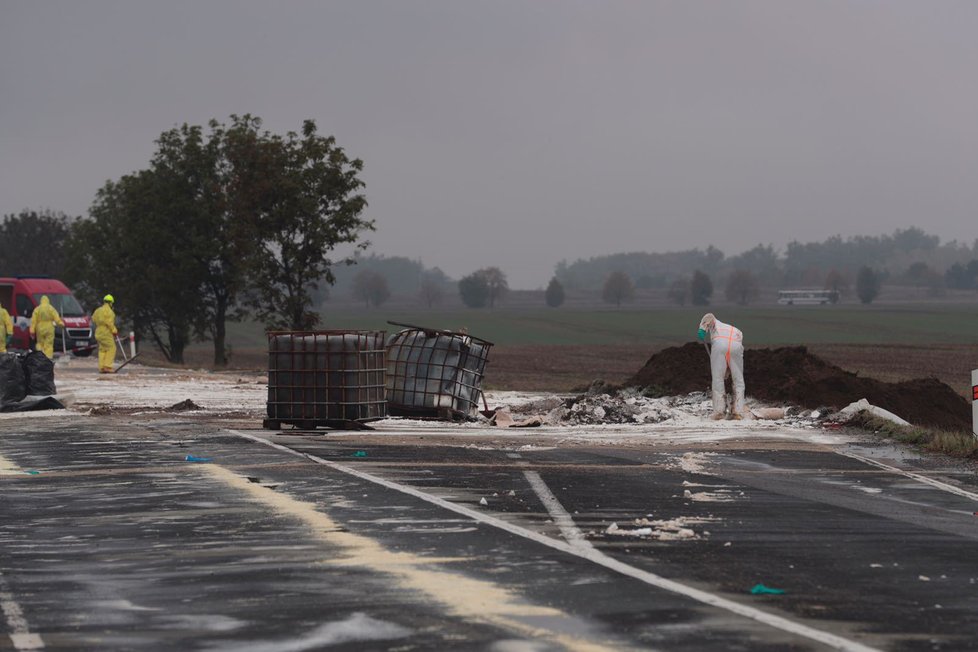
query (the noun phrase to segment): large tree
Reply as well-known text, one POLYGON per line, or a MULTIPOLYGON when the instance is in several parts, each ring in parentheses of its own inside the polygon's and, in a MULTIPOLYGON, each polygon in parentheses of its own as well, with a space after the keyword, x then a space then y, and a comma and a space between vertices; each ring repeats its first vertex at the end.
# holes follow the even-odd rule
POLYGON ((690 282, 689 278, 685 276, 681 276, 674 281, 670 286, 667 293, 667 297, 673 302, 684 307, 690 295, 690 282))
POLYGON ((849 278, 846 274, 834 268, 826 274, 824 289, 829 290, 835 293, 833 302, 837 302, 843 297, 848 295, 850 288, 849 278))
POLYGON ((556 277, 552 277, 545 292, 545 299, 547 306, 554 308, 559 307, 565 302, 565 291, 562 285, 556 277))
MULTIPOLYGON (((260 120, 247 116, 232 116, 230 127, 211 120, 207 134, 202 127, 185 124, 160 134, 149 168, 103 188, 92 211, 92 220, 106 224, 120 220, 129 221, 127 230, 118 232, 115 239, 124 241, 128 252, 141 252, 138 257, 132 255, 137 269, 142 259, 180 275, 181 304, 188 307, 191 331, 199 338, 213 341, 215 366, 227 365, 226 322, 242 317, 239 301, 256 255, 256 214, 267 189, 267 158, 261 148, 260 120), (139 241, 147 234, 152 234, 152 251, 144 252, 139 241)), ((157 328, 157 319, 145 319, 146 311, 140 309, 133 319, 142 319, 142 325, 171 361, 182 361, 182 349, 189 337, 181 316, 178 327, 157 328)), ((160 304, 168 303, 155 285, 146 297, 160 304)), ((119 267, 118 259, 98 263, 103 267, 119 267)), ((90 257, 98 260, 97 243, 90 243, 96 250, 90 257)))
POLYGON ((478 273, 484 277, 489 291, 488 299, 490 309, 494 308, 496 302, 502 298, 508 291, 508 282, 505 274, 497 267, 489 267, 481 269, 478 273))
POLYGON ((478 271, 461 278, 458 283, 459 294, 463 302, 467 307, 474 308, 481 308, 487 305, 489 298, 489 287, 485 276, 481 274, 478 271))
POLYGON ((949 267, 945 273, 945 279, 946 287, 956 289, 975 289, 978 284, 978 260, 972 260, 966 265, 959 263, 955 263, 949 267))
POLYGON ((246 287, 249 266, 254 256, 254 225, 257 208, 268 188, 260 142, 260 120, 247 116, 232 116, 230 128, 212 119, 206 136, 200 126, 183 125, 163 133, 157 141, 157 150, 149 167, 161 186, 167 188, 167 195, 159 208, 184 226, 179 238, 184 249, 180 255, 190 257, 199 276, 196 280, 198 299, 193 326, 198 338, 208 338, 213 342, 215 366, 225 366, 229 360, 226 342, 226 323, 243 317, 238 299, 246 287))
POLYGON ((371 270, 361 270, 356 276, 354 280, 354 294, 356 298, 363 300, 368 308, 372 305, 377 307, 384 303, 390 296, 390 292, 387 280, 383 275, 371 270))
POLYGON ((700 306, 709 304, 713 291, 713 285, 709 276, 701 270, 696 270, 693 275, 690 286, 691 304, 700 306))
POLYGON ((602 292, 602 297, 605 302, 615 304, 619 309, 623 302, 631 302, 634 298, 635 292, 633 281, 626 273, 619 271, 615 271, 610 274, 606 280, 602 292))
POLYGON ((36 211, 24 209, 20 213, 5 215, 0 222, 0 275, 39 275, 63 278, 66 254, 65 244, 72 220, 63 213, 48 210, 36 211))
POLYGON ((441 302, 444 296, 444 287, 448 283, 446 275, 437 267, 423 273, 418 294, 419 298, 425 305, 429 309, 441 302))
POLYGON ((333 264, 352 262, 350 255, 335 262, 331 257, 337 246, 347 244, 363 250, 370 244, 360 239, 364 231, 374 229, 374 223, 361 217, 368 202, 360 191, 365 184, 358 178, 364 164, 358 159, 350 159, 332 136, 319 136, 314 120, 306 120, 300 134, 291 131, 284 137, 263 134, 261 152, 269 159, 263 162, 268 192, 258 204, 255 237, 257 249, 250 279, 252 287, 250 303, 271 328, 307 329, 315 326, 320 318, 311 309, 311 296, 320 281, 334 282, 333 264))
POLYGON ((120 318, 130 318, 137 333, 152 340, 170 363, 182 363, 195 317, 200 308, 198 284, 202 272, 184 242, 190 216, 169 210, 170 187, 151 171, 142 171, 108 183, 99 190, 90 212, 91 217, 74 223, 69 241, 68 279, 74 282, 76 289, 90 305, 99 303, 103 294, 113 293, 120 318))
POLYGON ((732 272, 728 278, 725 290, 726 298, 740 305, 746 305, 757 297, 759 293, 759 285, 755 276, 749 271, 745 269, 737 269, 732 272))
POLYGON ((90 288, 92 297, 107 287, 129 289, 130 304, 135 325, 148 332, 170 361, 179 362, 190 332, 214 342, 214 362, 219 366, 227 363, 225 322, 240 317, 243 298, 248 300, 270 327, 309 328, 319 319, 309 308, 318 279, 332 283, 330 252, 339 244, 356 244, 361 232, 374 226, 359 217, 366 204, 357 175, 363 163, 348 158, 331 137, 318 136, 314 122, 305 121, 301 135, 290 132, 284 137, 262 131, 259 118, 232 116, 228 126, 211 120, 207 134, 202 127, 185 125, 162 133, 148 169, 107 184, 99 193, 90 216, 72 235, 78 248, 73 266, 77 279, 90 288))
POLYGON ((459 281, 459 292, 464 304, 470 307, 478 308, 487 305, 491 310, 497 301, 501 299, 508 290, 508 283, 505 275, 498 267, 489 267, 480 269, 465 277, 459 281))
POLYGON ((873 269, 867 266, 864 266, 859 269, 856 280, 856 293, 860 300, 864 304, 869 304, 876 298, 880 291, 881 283, 879 276, 873 269))

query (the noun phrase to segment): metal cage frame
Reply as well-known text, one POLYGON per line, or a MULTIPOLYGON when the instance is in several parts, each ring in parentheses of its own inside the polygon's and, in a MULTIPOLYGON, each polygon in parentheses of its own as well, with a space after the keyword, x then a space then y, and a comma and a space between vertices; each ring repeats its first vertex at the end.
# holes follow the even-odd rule
POLYGON ((290 424, 301 429, 314 429, 319 426, 343 429, 365 429, 364 423, 385 418, 387 414, 386 385, 386 347, 387 331, 323 330, 303 331, 268 331, 268 383, 267 418, 263 422, 263 428, 278 430, 282 424, 290 424))
POLYGON ((407 327, 392 335, 388 342, 387 369, 387 394, 389 415, 399 416, 458 420, 470 418, 478 411, 480 401, 484 402, 482 384, 484 373, 492 343, 463 332, 439 330, 388 321, 391 325, 407 327))

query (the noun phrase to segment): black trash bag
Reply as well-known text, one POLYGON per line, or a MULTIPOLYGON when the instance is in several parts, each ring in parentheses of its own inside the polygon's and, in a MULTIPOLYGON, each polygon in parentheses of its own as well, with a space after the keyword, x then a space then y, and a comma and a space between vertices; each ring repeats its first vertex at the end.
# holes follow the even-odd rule
POLYGON ((54 378, 54 362, 41 351, 33 351, 24 356, 21 360, 25 377, 28 395, 39 396, 50 396, 57 394, 54 378))
POLYGON ((17 355, 10 353, 0 353, 0 405, 18 402, 27 396, 27 384, 21 363, 17 355))

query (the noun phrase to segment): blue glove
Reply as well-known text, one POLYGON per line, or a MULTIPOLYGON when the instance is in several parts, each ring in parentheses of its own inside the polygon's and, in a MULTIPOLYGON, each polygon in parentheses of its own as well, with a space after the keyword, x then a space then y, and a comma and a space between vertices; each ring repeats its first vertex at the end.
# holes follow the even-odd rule
POLYGON ((707 331, 702 328, 698 330, 698 339, 701 341, 705 341, 707 331))

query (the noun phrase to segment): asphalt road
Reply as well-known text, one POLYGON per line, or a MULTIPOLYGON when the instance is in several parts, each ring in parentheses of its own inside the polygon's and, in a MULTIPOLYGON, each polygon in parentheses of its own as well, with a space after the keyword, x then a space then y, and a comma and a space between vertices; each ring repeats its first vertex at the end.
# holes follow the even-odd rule
POLYGON ((972 469, 903 455, 895 449, 754 438, 597 446, 526 433, 516 435, 384 425, 381 433, 277 434, 243 428, 248 423, 166 415, 74 417, 0 420, 0 633, 0 649, 141 650, 608 650, 978 649, 978 486, 972 469), (784 593, 751 594, 758 584, 784 593))

